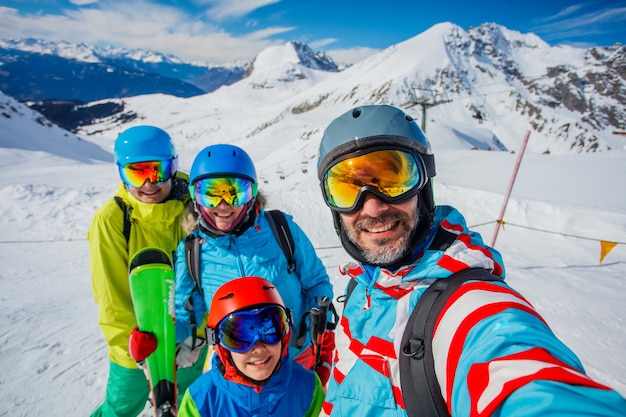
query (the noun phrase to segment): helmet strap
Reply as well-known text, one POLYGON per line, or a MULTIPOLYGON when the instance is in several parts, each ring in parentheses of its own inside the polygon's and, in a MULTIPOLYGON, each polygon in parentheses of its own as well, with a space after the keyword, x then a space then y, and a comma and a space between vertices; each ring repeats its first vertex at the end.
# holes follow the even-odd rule
POLYGON ((282 364, 283 356, 279 359, 275 368, 267 379, 261 381, 255 380, 245 375, 237 368, 232 359, 232 354, 225 348, 218 344, 215 347, 218 358, 219 359, 218 368, 224 377, 226 379, 236 383, 252 387, 254 388, 255 392, 259 393, 272 377, 280 368, 282 364))

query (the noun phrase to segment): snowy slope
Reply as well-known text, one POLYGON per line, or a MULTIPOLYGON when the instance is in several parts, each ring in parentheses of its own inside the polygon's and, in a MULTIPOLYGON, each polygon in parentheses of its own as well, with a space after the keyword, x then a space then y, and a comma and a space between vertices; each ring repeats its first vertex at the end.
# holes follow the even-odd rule
MULTIPOLYGON (((59 144, 52 152, 7 148, 7 129, 16 119, 0 120, 0 152, 3 162, 0 184, 0 226, 2 233, 0 260, 1 327, 0 340, 0 416, 46 416, 53 412, 69 416, 85 416, 101 402, 108 370, 105 345, 97 325, 96 306, 91 297, 86 232, 95 209, 113 194, 117 175, 111 162, 93 159, 86 153, 79 164, 75 156, 66 158, 58 154, 76 155, 76 143, 59 144)), ((505 217, 507 224, 500 232, 495 246, 503 253, 509 282, 536 306, 557 334, 579 355, 590 375, 626 394, 626 313, 623 302, 626 270, 626 200, 622 180, 626 175, 626 151, 612 151, 599 154, 542 155, 530 153, 525 154, 505 217), (599 239, 621 242, 599 265, 599 239)), ((261 185, 269 197, 269 204, 292 213, 311 238, 334 281, 336 294, 341 294, 345 283, 337 274, 336 264, 347 260, 333 231, 329 212, 321 201, 311 153, 303 159, 298 146, 286 146, 279 150, 264 149, 265 157, 256 159, 268 182, 261 185), (281 181, 274 169, 282 164, 287 178, 281 181)), ((505 152, 474 151, 440 147, 437 152, 438 174, 435 191, 438 204, 454 204, 464 212, 470 224, 490 241, 516 156, 505 152)), ((37 141, 39 128, 36 123, 24 124, 19 129, 24 146, 37 141)), ((241 121, 237 116, 223 116, 219 124, 233 130, 241 121)), ((283 134, 294 136, 304 127, 295 124, 283 127, 283 134)), ((302 125, 328 123, 330 119, 302 120, 302 125)), ((188 155, 180 166, 187 170, 192 159, 188 155)), ((185 143, 185 135, 175 135, 177 145, 185 143)), ((261 153, 252 142, 246 148, 261 153)), ((319 133, 309 141, 318 142, 319 133)))

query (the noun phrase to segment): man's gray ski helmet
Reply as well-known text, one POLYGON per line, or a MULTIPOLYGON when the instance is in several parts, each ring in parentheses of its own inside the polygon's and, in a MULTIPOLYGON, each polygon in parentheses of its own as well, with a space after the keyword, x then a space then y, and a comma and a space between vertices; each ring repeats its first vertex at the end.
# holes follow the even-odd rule
MULTIPOLYGON (((332 121, 325 130, 319 147, 318 162, 318 177, 322 188, 324 187, 323 180, 327 170, 331 167, 341 158, 349 154, 365 153, 371 148, 383 149, 387 147, 391 149, 403 149, 420 154, 425 164, 426 173, 428 180, 423 188, 419 191, 418 208, 420 216, 418 227, 413 233, 412 246, 416 246, 425 238, 432 224, 435 208, 432 187, 432 179, 436 174, 434 158, 429 142, 424 133, 412 117, 396 107, 388 105, 364 105, 353 108, 332 121)), ((347 237, 341 226, 340 214, 331 208, 336 231, 340 237, 344 247, 356 260, 363 261, 363 257, 359 250, 347 237)))
POLYGON ((325 129, 323 137, 320 143, 318 163, 318 178, 321 180, 326 170, 340 157, 346 154, 376 146, 392 145, 396 147, 403 147, 423 155, 431 155, 430 145, 425 135, 413 118, 397 108, 389 105, 363 105, 355 108, 343 114, 337 118, 325 129))

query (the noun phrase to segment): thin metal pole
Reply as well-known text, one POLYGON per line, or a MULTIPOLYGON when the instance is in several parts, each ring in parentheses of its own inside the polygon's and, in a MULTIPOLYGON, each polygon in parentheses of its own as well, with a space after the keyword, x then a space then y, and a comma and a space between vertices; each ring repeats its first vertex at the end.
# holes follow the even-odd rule
POLYGON ((491 247, 495 247, 495 244, 497 237, 504 215, 513 186, 520 166, 523 155, 525 151, 528 140, 530 135, 530 131, 527 131, 523 140, 515 165, 514 169, 503 203, 496 225, 494 233, 491 244, 491 247))

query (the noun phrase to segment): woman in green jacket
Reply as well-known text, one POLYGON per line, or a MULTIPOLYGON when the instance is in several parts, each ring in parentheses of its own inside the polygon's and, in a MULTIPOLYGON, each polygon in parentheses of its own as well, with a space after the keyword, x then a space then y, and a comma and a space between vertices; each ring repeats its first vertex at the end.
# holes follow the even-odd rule
MULTIPOLYGON (((185 234, 180 222, 189 199, 187 183, 188 175, 177 172, 178 157, 171 137, 165 131, 153 126, 136 126, 123 131, 116 140, 114 148, 115 162, 122 180, 114 198, 108 200, 96 211, 88 233, 93 294, 98 307, 98 321, 108 348, 110 366, 105 401, 91 416, 135 417, 144 410, 149 393, 149 385, 145 375, 128 353, 128 339, 133 328, 137 326, 131 299, 128 278, 129 259, 139 250, 146 247, 158 247, 171 254, 185 234)), ((179 393, 184 393, 186 386, 201 374, 201 363, 195 368, 190 368, 178 373, 179 393)))

